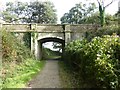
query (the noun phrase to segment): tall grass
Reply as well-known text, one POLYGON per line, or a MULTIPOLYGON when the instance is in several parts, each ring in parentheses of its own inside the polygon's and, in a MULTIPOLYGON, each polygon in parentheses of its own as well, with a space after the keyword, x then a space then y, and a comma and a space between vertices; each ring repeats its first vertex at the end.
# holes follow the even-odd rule
POLYGON ((4 88, 21 88, 25 87, 25 86, 30 79, 32 79, 32 78, 35 74, 39 72, 44 65, 44 61, 39 61, 34 58, 34 56, 33 56, 28 48, 18 40, 14 33, 12 33, 5 31, 5 28, 4 30, 0 30, 0 33, 2 33, 2 70, 1 68, 2 73, 1 78, 2 76, 2 83, 1 87, 4 88))

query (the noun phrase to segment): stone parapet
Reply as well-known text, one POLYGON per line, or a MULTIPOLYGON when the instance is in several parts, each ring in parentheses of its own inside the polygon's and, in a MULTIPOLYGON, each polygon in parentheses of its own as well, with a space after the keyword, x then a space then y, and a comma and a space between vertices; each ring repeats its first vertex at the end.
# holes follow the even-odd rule
POLYGON ((54 24, 49 25, 41 24, 1 24, 1 27, 6 29, 7 31, 14 32, 22 32, 20 33, 25 32, 33 32, 34 31, 42 33, 42 32, 46 32, 50 33, 51 31, 51 33, 62 32, 83 32, 89 30, 94 30, 98 29, 99 25, 84 24, 68 25, 70 24, 61 25, 63 24, 60 25, 59 23, 58 25, 54 24))

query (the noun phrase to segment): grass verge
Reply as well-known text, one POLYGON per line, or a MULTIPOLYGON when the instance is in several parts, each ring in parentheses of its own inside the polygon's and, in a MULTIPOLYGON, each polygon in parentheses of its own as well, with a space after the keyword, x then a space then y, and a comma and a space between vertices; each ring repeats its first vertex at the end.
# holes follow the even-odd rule
POLYGON ((45 63, 45 61, 41 61, 30 59, 28 59, 23 62, 19 64, 15 64, 15 67, 13 63, 11 64, 4 63, 4 65, 7 65, 3 67, 7 67, 4 69, 8 71, 6 75, 7 78, 4 78, 2 88, 25 88, 25 86, 27 83, 29 81, 42 69, 45 63), (12 65, 14 66, 11 66, 12 65))
POLYGON ((59 71, 60 79, 61 83, 61 87, 64 88, 79 88, 79 85, 75 78, 72 77, 75 77, 73 72, 72 74, 69 67, 65 65, 64 61, 60 61, 59 64, 59 68, 60 66, 59 71))

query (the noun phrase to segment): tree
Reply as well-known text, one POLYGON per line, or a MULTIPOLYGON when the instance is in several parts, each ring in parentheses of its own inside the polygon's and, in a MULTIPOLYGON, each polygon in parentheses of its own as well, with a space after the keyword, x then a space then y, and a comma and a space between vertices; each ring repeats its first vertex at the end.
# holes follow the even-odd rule
POLYGON ((23 22, 22 20, 26 17, 26 14, 25 14, 27 10, 28 6, 28 4, 26 3, 18 2, 12 3, 14 2, 7 2, 6 5, 6 11, 5 9, 2 13, 2 16, 3 20, 10 23, 14 23, 23 22))
MULTIPOLYGON (((83 18, 85 19, 84 22, 85 20, 84 24, 101 24, 99 18, 100 20, 99 16, 99 12, 96 12, 92 14, 91 15, 86 17, 87 18, 83 18)), ((117 22, 117 16, 115 15, 105 14, 105 24, 107 25, 116 24, 117 22)))
POLYGON ((52 45, 54 49, 58 49, 59 53, 61 51, 63 47, 61 43, 53 42, 53 45, 52 45))
POLYGON ((105 9, 115 1, 116 0, 111 0, 111 2, 109 4, 105 5, 104 6, 105 0, 97 0, 97 1, 99 5, 99 14, 100 22, 101 26, 104 26, 105 22, 105 9))
POLYGON ((42 2, 36 1, 34 2, 30 2, 29 9, 30 12, 31 10, 31 17, 30 18, 31 22, 44 24, 49 23, 56 23, 57 22, 57 18, 56 11, 54 8, 54 7, 53 3, 49 2, 42 2))
POLYGON ((118 26, 120 23, 120 0, 118 3, 118 12, 114 15, 118 17, 118 26))
POLYGON ((91 15, 84 18, 83 21, 86 21, 82 23, 84 24, 100 24, 99 19, 98 15, 99 17, 99 13, 97 12, 93 13, 91 15))
POLYGON ((114 15, 106 14, 105 17, 105 24, 108 25, 117 24, 118 23, 117 19, 118 19, 116 15, 114 15))
POLYGON ((83 4, 81 1, 80 3, 75 5, 75 7, 71 8, 69 11, 69 13, 65 13, 61 19, 61 23, 67 23, 74 24, 78 24, 86 22, 84 18, 86 18, 86 17, 91 15, 91 13, 93 13, 95 11, 96 7, 94 3, 90 3, 87 5, 88 4, 83 4))
POLYGON ((3 20, 7 21, 5 22, 14 23, 39 23, 43 24, 48 23, 55 23, 57 22, 57 18, 56 11, 54 8, 54 7, 53 3, 49 2, 50 1, 42 2, 36 1, 28 3, 25 3, 17 1, 18 2, 12 3, 14 2, 10 2, 6 3, 6 11, 5 9, 2 13, 2 16, 3 20))

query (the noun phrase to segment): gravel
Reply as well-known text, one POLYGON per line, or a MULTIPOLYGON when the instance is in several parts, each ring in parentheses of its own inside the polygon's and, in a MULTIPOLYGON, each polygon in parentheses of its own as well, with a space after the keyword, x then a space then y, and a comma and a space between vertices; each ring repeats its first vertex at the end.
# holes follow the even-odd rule
POLYGON ((31 88, 60 88, 61 85, 60 84, 59 71, 58 60, 47 60, 45 65, 43 69, 42 68, 42 72, 41 70, 40 72, 34 79, 29 82, 28 87, 31 88))

